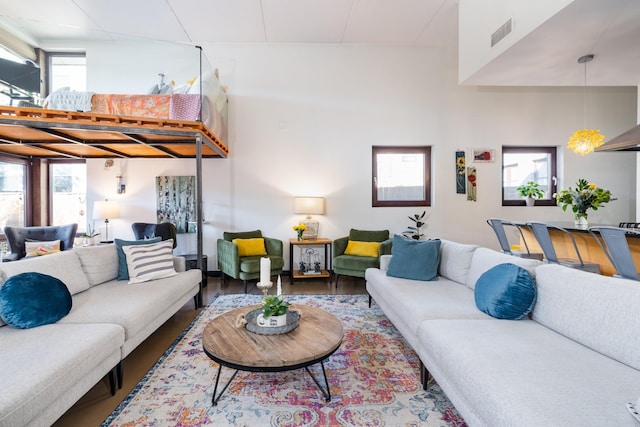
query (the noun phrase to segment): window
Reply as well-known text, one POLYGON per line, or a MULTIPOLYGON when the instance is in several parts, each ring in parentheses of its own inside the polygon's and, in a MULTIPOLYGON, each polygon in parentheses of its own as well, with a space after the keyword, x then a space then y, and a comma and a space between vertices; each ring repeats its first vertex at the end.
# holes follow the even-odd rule
POLYGON ((86 91, 86 57, 84 53, 56 53, 47 53, 48 61, 48 92, 50 93, 63 87, 68 87, 72 90, 77 91, 86 91))
POLYGON ((27 163, 22 160, 15 160, 0 158, 0 231, 2 231, 6 225, 15 226, 23 226, 27 225, 26 221, 28 208, 27 193, 27 163))
POLYGON ((552 206, 556 204, 552 196, 557 190, 556 170, 557 158, 557 147, 537 147, 529 146, 523 147, 503 146, 502 151, 503 172, 502 193, 502 206, 525 206, 525 202, 516 189, 521 185, 531 181, 537 182, 542 188, 544 192, 543 198, 536 201, 536 206, 552 206))
POLYGON ((372 207, 409 206, 430 206, 431 146, 411 146, 407 147, 389 146, 374 146, 372 152, 372 167, 373 171, 372 188, 372 207))
POLYGON ((78 232, 83 233, 86 229, 87 224, 86 215, 87 210, 86 203, 86 191, 87 187, 86 172, 86 163, 83 161, 69 160, 50 160, 49 173, 51 209, 50 215, 51 221, 51 225, 62 225, 74 223, 78 224, 78 232))
POLYGON ((32 61, 23 59, 0 46, 0 105, 17 105, 20 101, 32 103, 36 102, 39 97, 41 87, 40 82, 40 68, 32 61))

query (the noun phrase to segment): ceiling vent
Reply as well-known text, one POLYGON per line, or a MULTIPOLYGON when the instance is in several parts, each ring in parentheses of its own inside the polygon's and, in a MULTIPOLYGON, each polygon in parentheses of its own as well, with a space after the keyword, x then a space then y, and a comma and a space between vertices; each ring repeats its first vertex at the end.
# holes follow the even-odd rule
POLYGON ((496 30, 491 36, 491 47, 493 47, 499 42, 512 32, 512 19, 510 19, 496 30))

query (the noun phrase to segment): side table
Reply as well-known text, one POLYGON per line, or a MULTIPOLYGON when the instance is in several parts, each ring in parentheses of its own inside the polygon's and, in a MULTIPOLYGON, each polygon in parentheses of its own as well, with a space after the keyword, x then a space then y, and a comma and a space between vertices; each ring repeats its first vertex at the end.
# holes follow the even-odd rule
MULTIPOLYGON (((197 254, 186 254, 182 255, 185 259, 186 263, 186 269, 189 270, 193 269, 197 269, 197 254)), ((207 287, 207 281, 208 277, 207 275, 208 267, 207 262, 208 264, 208 256, 203 254, 202 257, 202 287, 207 287)))
POLYGON ((292 285, 295 279, 324 278, 331 278, 331 250, 332 240, 327 238, 318 238, 314 240, 299 240, 296 238, 291 238, 289 241, 290 246, 289 251, 290 281, 292 285), (295 268, 293 262, 293 251, 295 246, 300 246, 301 248, 305 246, 315 246, 323 245, 324 247, 325 256, 324 261, 324 267, 319 273, 311 274, 303 274, 300 270, 295 268))

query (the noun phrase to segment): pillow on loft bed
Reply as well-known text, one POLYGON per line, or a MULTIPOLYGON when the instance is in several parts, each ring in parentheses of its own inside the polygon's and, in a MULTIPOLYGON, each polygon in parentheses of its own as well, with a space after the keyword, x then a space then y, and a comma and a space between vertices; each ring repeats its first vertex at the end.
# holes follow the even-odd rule
MULTIPOLYGON (((208 98, 211 105, 217 111, 221 111, 227 101, 227 97, 226 93, 223 89, 217 76, 217 72, 207 72, 202 75, 202 91, 205 98, 208 98)), ((190 94, 200 95, 200 78, 196 78, 191 85, 188 92, 190 94)))

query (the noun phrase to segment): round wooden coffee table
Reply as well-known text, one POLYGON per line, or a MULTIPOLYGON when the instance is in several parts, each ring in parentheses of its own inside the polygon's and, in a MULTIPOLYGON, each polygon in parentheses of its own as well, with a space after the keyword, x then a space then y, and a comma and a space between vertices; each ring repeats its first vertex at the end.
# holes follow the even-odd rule
POLYGON ((219 365, 211 404, 216 405, 239 370, 255 372, 277 372, 305 368, 328 402, 331 398, 330 391, 323 362, 340 347, 343 337, 343 327, 341 322, 333 315, 321 309, 305 305, 293 304, 292 308, 300 313, 299 326, 291 332, 278 335, 261 335, 248 331, 245 326, 236 327, 236 318, 261 306, 257 305, 235 309, 216 317, 204 328, 202 341, 204 352, 219 365), (217 391, 222 365, 237 370, 218 395, 217 391), (308 367, 317 363, 321 364, 325 384, 324 388, 308 367))

